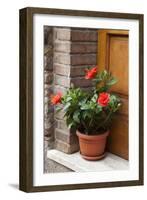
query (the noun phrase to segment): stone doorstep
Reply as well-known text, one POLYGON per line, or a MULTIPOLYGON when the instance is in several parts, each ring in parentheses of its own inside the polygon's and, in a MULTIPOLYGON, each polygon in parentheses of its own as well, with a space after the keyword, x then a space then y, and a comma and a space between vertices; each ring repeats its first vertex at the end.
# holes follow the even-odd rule
POLYGON ((129 163, 127 160, 120 158, 120 157, 110 153, 107 153, 107 155, 104 159, 97 161, 90 161, 84 160, 81 156, 79 152, 78 152, 71 154, 67 154, 57 150, 53 149, 52 150, 48 150, 47 155, 48 158, 76 172, 90 172, 103 171, 122 170, 127 170, 129 167, 129 163))

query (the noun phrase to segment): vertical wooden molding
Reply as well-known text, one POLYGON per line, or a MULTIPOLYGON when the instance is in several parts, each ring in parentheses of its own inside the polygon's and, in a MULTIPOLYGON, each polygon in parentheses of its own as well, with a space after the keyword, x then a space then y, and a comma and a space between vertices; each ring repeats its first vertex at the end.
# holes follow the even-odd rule
POLYGON ((20 165, 19 178, 19 188, 24 191, 29 192, 33 184, 33 129, 33 59, 32 55, 33 49, 32 37, 33 33, 32 28, 32 19, 30 10, 27 8, 23 9, 21 9, 19 14, 20 18, 19 24, 20 26, 20 36, 19 40, 20 56, 19 71, 20 75, 19 79, 20 85, 19 93, 20 103, 20 114, 19 118, 20 124, 19 146, 20 150, 19 161, 20 159, 19 167, 20 165))
POLYGON ((101 71, 105 69, 106 63, 106 57, 107 45, 107 41, 106 39, 107 35, 105 30, 99 30, 98 33, 98 70, 101 71), (99 53, 100 51, 101 53, 101 54, 99 53))
POLYGON ((143 185, 144 183, 144 80, 144 60, 144 15, 140 15, 139 20, 139 176, 140 184, 143 185))

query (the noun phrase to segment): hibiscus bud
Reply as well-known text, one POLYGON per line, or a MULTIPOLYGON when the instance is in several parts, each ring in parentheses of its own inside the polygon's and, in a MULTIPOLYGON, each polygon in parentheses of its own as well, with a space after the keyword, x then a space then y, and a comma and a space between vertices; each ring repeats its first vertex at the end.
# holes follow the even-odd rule
POLYGON ((117 103, 119 104, 116 106, 120 107, 121 105, 121 103, 117 103))
POLYGON ((86 74, 85 79, 90 79, 95 78, 95 77, 97 73, 97 67, 93 67, 92 69, 86 71, 86 74))

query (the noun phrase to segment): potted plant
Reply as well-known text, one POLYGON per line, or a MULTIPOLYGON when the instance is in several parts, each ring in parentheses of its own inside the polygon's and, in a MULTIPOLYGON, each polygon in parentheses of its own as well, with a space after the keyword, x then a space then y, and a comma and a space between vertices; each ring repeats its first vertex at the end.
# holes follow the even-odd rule
POLYGON ((80 151, 82 157, 88 160, 99 160, 105 156, 105 147, 111 124, 113 118, 115 114, 119 109, 121 105, 120 99, 117 95, 112 93, 110 89, 112 85, 113 85, 118 81, 109 72, 105 70, 98 73, 97 67, 93 67, 95 68, 85 70, 86 72, 85 79, 90 79, 94 82, 95 88, 90 92, 86 92, 79 88, 75 88, 74 86, 71 86, 64 95, 58 93, 52 97, 51 101, 53 105, 60 104, 62 106, 56 107, 57 111, 63 110, 65 114, 63 115, 66 119, 67 126, 76 130, 76 133, 79 139, 80 151))

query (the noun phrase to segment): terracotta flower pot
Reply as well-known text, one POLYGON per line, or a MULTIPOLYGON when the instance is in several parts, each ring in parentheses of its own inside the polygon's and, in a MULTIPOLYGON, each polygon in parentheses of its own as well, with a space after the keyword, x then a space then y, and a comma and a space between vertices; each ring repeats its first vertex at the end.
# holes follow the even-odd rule
POLYGON ((97 160, 102 159, 105 155, 105 149, 107 138, 108 134, 109 136, 109 131, 106 132, 102 134, 96 135, 87 135, 83 134, 78 131, 76 132, 78 137, 79 137, 80 152, 82 156, 82 157, 88 160, 97 160))

